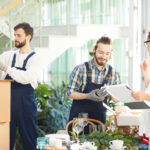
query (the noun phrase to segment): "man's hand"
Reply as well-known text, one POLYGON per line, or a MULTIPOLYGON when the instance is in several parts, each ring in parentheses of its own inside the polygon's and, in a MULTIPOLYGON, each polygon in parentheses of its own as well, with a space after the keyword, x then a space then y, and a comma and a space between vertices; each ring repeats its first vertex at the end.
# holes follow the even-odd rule
POLYGON ((90 100, 97 101, 98 102, 99 101, 103 101, 104 100, 107 95, 108 97, 108 93, 101 91, 99 90, 101 89, 96 89, 90 92, 91 93, 86 94, 86 98, 90 100), (102 94, 99 93, 100 91, 101 93, 102 94))
POLYGON ((3 71, 4 71, 4 70, 6 66, 6 65, 3 64, 1 60, 0 61, 0 70, 3 71))
POLYGON ((103 87, 100 89, 99 90, 97 94, 99 97, 105 97, 109 96, 109 94, 106 90, 105 87, 103 87))
POLYGON ((96 89, 94 90, 93 90, 89 93, 86 94, 86 98, 90 100, 92 100, 98 102, 100 98, 97 94, 97 93, 99 90, 100 89, 96 89))

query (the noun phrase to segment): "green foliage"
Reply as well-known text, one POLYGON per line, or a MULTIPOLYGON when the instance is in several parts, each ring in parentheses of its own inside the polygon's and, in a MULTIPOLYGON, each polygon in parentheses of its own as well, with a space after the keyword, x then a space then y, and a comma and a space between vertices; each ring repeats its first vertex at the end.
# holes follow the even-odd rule
POLYGON ((112 132, 99 132, 95 131, 88 135, 80 136, 80 139, 81 143, 84 142, 88 140, 88 141, 95 142, 95 144, 97 147, 104 146, 104 148, 108 148, 109 146, 109 142, 113 140, 120 139, 118 140, 122 140, 124 141, 124 145, 128 147, 129 149, 132 146, 138 146, 141 141, 140 142, 141 138, 139 137, 135 137, 137 136, 133 133, 129 134, 130 133, 123 133, 123 131, 121 130, 116 130, 112 132))
POLYGON ((109 108, 110 106, 114 111, 114 109, 116 105, 116 104, 112 99, 111 101, 111 97, 108 101, 109 108))
POLYGON ((16 134, 16 139, 15 150, 23 150, 23 148, 21 138, 19 133, 19 129, 17 127, 16 134))
POLYGON ((70 131, 70 135, 71 135, 73 139, 77 139, 77 134, 76 133, 72 131, 71 133, 70 131))
POLYGON ((62 84, 62 85, 58 87, 57 87, 53 84, 54 85, 50 86, 46 84, 39 84, 38 88, 36 90, 36 97, 38 108, 38 136, 43 136, 46 134, 53 133, 60 129, 65 129, 65 127, 67 123, 69 117, 69 113, 72 101, 67 98, 66 93, 66 89, 67 87, 63 81, 62 84))

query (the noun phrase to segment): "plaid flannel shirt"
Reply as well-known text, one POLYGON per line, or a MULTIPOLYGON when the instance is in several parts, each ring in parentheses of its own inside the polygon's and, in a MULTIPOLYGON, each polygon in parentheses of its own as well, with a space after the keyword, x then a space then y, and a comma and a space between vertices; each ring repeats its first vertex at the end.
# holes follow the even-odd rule
MULTIPOLYGON (((69 84, 68 85, 67 89, 67 93, 68 97, 72 92, 78 92, 83 93, 85 86, 86 86, 87 72, 85 64, 81 64, 81 65, 76 66, 72 72, 70 76, 69 84)), ((88 62, 89 66, 89 67, 91 70, 92 71, 91 76, 91 82, 97 84, 102 84, 108 72, 109 64, 106 64, 102 70, 100 71, 99 71, 94 62, 94 59, 93 59, 88 62)), ((111 85, 120 84, 120 76, 118 72, 113 68, 112 67, 111 75, 108 79, 108 84, 111 85)))

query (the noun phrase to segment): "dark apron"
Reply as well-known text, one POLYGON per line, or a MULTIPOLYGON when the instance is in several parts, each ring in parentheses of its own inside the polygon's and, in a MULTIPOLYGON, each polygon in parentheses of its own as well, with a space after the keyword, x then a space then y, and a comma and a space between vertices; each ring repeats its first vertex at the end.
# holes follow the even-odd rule
MULTIPOLYGON (((91 100, 85 99, 83 100, 73 100, 73 103, 70 112, 69 121, 72 120, 77 117, 80 112, 84 112, 88 113, 88 118, 92 118, 100 121, 104 123, 105 125, 106 119, 106 109, 107 108, 103 107, 102 102, 95 102, 91 100)), ((85 64, 87 72, 87 78, 86 80, 87 82, 84 90, 83 93, 88 93, 92 91, 92 90, 99 89, 105 85, 106 84, 107 84, 109 77, 111 74, 112 67, 110 66, 107 74, 102 84, 96 84, 91 82, 91 71, 87 62, 85 64)), ((69 131, 72 131, 72 127, 70 124, 69 129, 69 131)), ((105 98, 104 102, 107 104, 107 98, 105 98)), ((85 132, 88 133, 88 131, 85 132)))
MULTIPOLYGON (((17 126, 19 128, 19 132, 23 143, 23 149, 26 150, 36 150, 36 146, 37 130, 36 132, 37 126, 37 106, 35 98, 35 91, 30 84, 22 84, 15 81, 14 80, 11 84, 11 113, 10 132, 10 150, 14 150, 13 149, 15 143, 16 135, 16 130, 17 126)), ((35 52, 31 52, 24 61, 23 66, 22 68, 16 67, 19 70, 26 70, 26 65, 28 60, 31 56, 35 54, 35 52)), ((13 57, 13 59, 11 67, 15 67, 16 56, 16 52, 13 57)), ((7 73, 7 75, 5 79, 12 79, 7 73)))

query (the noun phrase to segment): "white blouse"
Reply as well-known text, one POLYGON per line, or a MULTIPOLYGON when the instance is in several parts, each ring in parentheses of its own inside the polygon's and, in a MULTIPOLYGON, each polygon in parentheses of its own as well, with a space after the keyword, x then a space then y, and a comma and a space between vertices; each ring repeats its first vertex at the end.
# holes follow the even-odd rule
MULTIPOLYGON (((150 109, 147 109, 143 110, 141 115, 139 129, 139 133, 142 137, 143 133, 145 133, 147 137, 150 137, 150 109)), ((148 87, 145 91, 145 93, 150 94, 150 83, 148 87)))

